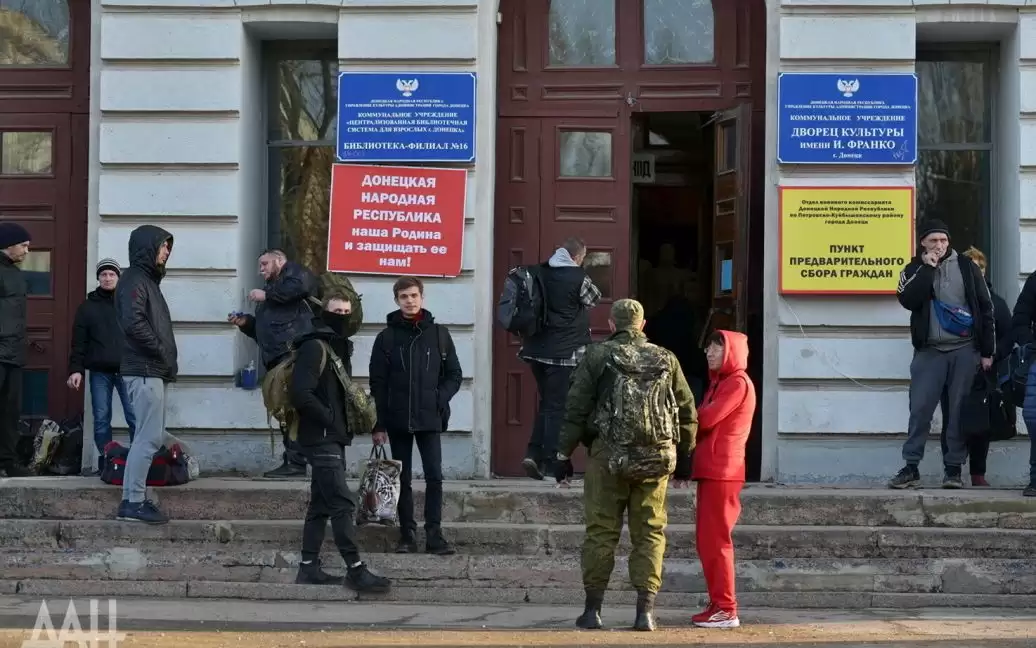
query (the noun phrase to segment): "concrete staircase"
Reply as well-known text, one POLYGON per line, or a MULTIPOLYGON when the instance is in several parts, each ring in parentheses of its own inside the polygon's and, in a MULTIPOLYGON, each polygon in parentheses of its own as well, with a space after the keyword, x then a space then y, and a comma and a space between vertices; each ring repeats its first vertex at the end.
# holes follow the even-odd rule
MULTIPOLYGON (((907 491, 788 488, 757 485, 744 490, 744 512, 736 532, 740 600, 745 607, 841 608, 958 606, 1036 607, 1036 498, 1026 500, 1016 491, 907 491)), ((0 593, 33 596, 102 596, 225 597, 255 599, 348 600, 357 596, 346 589, 293 585, 308 483, 205 478, 185 487, 155 489, 154 497, 174 522, 158 528, 112 520, 121 492, 92 478, 31 478, 0 480, 0 593)), ((446 484, 444 529, 459 551, 454 557, 391 554, 397 530, 365 526, 359 533, 364 556, 374 569, 394 580, 394 591, 386 599, 425 602, 579 604, 582 594, 578 554, 583 534, 581 488, 557 489, 546 483, 497 480, 446 484)), ((704 600, 704 585, 694 551, 693 491, 669 491, 669 540, 660 605, 694 608, 704 600)), ((627 582, 625 558, 618 558, 609 602, 631 602, 635 596, 627 582)), ((324 556, 331 569, 342 567, 329 542, 324 556)), ((424 494, 418 492, 416 505, 419 518, 424 494)), ((629 549, 624 535, 620 555, 629 549)))

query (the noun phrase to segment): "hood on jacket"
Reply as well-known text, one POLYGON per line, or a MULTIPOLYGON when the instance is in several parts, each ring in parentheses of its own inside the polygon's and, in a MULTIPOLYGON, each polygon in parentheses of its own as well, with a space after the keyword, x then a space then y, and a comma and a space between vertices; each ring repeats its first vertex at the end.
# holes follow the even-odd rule
MULTIPOLYGON (((397 310, 388 314, 386 320, 388 326, 396 326, 405 328, 415 326, 415 321, 404 318, 401 310, 397 310)), ((434 318, 430 312, 425 309, 421 309, 420 314, 420 318, 416 323, 417 326, 423 328, 434 323, 434 318)))
POLYGON ((173 236, 167 231, 157 226, 151 225, 144 225, 137 228, 131 233, 128 245, 129 258, 131 267, 136 267, 145 271, 157 281, 165 275, 165 269, 157 267, 157 253, 163 242, 169 241, 170 253, 173 245, 173 236))
POLYGON ((748 339, 744 333, 725 330, 716 330, 724 339, 724 356, 723 363, 719 372, 710 371, 710 377, 724 376, 739 371, 746 371, 749 352, 748 339))
POLYGON ((562 267, 578 267, 578 265, 572 258, 570 254, 564 247, 557 249, 548 261, 548 265, 553 268, 562 267))
POLYGON ((87 294, 87 299, 93 301, 113 301, 115 290, 107 291, 97 288, 87 294))

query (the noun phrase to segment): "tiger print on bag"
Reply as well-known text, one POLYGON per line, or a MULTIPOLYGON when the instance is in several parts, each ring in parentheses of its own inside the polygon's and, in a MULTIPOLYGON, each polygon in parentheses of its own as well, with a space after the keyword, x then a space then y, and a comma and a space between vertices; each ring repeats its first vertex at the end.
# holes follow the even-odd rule
POLYGON ((357 525, 378 524, 394 527, 398 522, 397 509, 400 493, 400 476, 402 465, 400 461, 388 459, 383 446, 375 446, 372 450, 360 481, 359 502, 357 513, 357 525))

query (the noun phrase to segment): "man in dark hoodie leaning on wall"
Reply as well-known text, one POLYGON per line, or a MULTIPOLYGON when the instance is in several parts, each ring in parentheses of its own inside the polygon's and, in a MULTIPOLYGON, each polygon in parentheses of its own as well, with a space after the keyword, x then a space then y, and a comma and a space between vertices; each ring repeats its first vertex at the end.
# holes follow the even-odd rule
POLYGON ((312 468, 309 503, 303 533, 302 560, 296 580, 300 584, 334 585, 343 584, 359 592, 374 593, 390 589, 390 580, 373 574, 361 560, 355 538, 355 499, 346 481, 345 448, 351 445, 354 434, 365 434, 371 430, 350 430, 347 422, 345 389, 335 366, 336 361, 341 361, 345 373, 351 376, 352 342, 346 338, 352 306, 345 295, 332 294, 325 297, 322 313, 314 321, 314 330, 297 338, 294 343, 297 353, 289 389, 292 404, 299 417, 297 439, 312 468), (319 557, 329 519, 334 540, 347 568, 345 579, 329 575, 322 570, 319 557))

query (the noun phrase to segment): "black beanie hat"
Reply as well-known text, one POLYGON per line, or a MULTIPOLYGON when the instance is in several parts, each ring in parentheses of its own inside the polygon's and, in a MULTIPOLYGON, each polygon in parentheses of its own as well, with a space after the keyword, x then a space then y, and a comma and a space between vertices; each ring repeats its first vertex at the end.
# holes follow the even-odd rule
POLYGON ((10 222, 0 222, 0 249, 5 249, 21 243, 25 243, 30 241, 31 237, 26 229, 18 223, 10 222))
POLYGON ((945 223, 941 220, 933 218, 923 222, 920 228, 919 240, 922 240, 932 234, 939 233, 944 234, 948 237, 951 235, 945 223))

